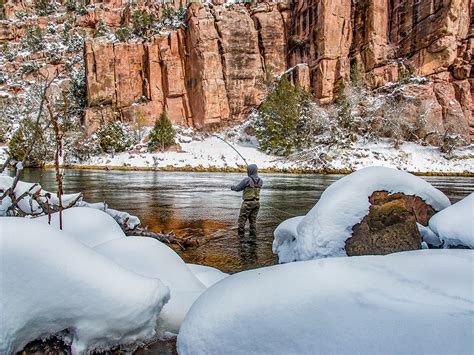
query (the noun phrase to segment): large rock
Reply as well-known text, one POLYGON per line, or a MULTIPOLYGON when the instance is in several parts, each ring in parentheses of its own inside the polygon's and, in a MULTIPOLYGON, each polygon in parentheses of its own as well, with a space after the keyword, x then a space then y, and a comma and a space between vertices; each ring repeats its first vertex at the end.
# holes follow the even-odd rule
POLYGON ((222 61, 230 112, 231 116, 239 120, 246 118, 252 108, 260 104, 265 94, 263 65, 260 54, 258 39, 258 33, 248 12, 242 11, 229 11, 223 10, 215 13, 217 30, 219 34, 222 53, 222 61))
POLYGON ((376 191, 369 198, 371 205, 368 213, 359 224, 355 225, 352 229, 352 237, 346 240, 345 249, 348 256, 361 255, 382 255, 396 252, 421 249, 421 238, 416 224, 417 222, 426 226, 431 216, 435 214, 435 210, 429 205, 424 202, 421 198, 400 193, 390 194, 384 191, 376 191))

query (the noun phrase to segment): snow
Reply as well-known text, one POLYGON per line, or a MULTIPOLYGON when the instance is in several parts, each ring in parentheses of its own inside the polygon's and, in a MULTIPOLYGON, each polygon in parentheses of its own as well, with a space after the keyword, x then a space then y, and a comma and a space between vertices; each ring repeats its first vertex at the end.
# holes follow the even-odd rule
POLYGON ((424 180, 411 174, 394 169, 382 167, 369 167, 358 171, 344 177, 334 183, 326 189, 317 203, 298 224, 294 236, 294 226, 290 229, 286 227, 287 233, 275 235, 273 246, 273 251, 278 254, 280 262, 287 262, 332 256, 347 256, 344 248, 345 242, 351 235, 352 227, 363 219, 368 213, 370 205, 368 198, 374 191, 387 191, 391 193, 401 193, 418 196, 437 211, 444 209, 450 205, 449 199, 440 191, 424 180))
POLYGON ((158 323, 161 333, 168 332, 178 333, 180 325, 189 309, 194 302, 202 293, 206 288, 194 275, 189 269, 181 258, 171 249, 162 243, 154 239, 145 237, 126 237, 128 238, 114 240, 96 247, 96 251, 112 260, 121 266, 138 274, 146 277, 159 279, 170 289, 171 295, 170 301, 165 305, 160 315, 158 323))
POLYGON ((212 286, 216 283, 225 278, 229 275, 217 269, 209 266, 194 264, 186 264, 191 271, 201 282, 203 284, 208 288, 212 286))
POLYGON ((422 238, 423 242, 427 244, 428 245, 426 246, 431 245, 435 247, 438 247, 442 245, 442 243, 438 236, 428 227, 422 225, 416 222, 418 230, 422 238))
MULTIPOLYGON (((89 247, 93 247, 112 240, 125 238, 125 234, 115 220, 106 213, 97 209, 82 207, 74 207, 63 210, 63 230, 78 241, 89 247)), ((51 216, 51 224, 54 228, 59 229, 59 213, 53 213, 51 216)), ((34 219, 41 223, 48 224, 48 215, 34 219)))
POLYGON ((474 193, 472 193, 465 198, 440 212, 436 214, 430 219, 429 224, 430 229, 435 233, 444 244, 442 245, 445 247, 460 245, 466 246, 470 248, 474 248, 474 193))
POLYGON ((0 259, 1 263, 0 302, 1 315, 0 340, 0 354, 8 354, 18 352, 30 341, 57 333, 67 329, 70 335, 65 340, 71 343, 73 354, 85 353, 89 349, 105 349, 121 344, 127 344, 151 338, 155 335, 155 326, 159 313, 169 297, 169 290, 159 280, 142 277, 121 267, 69 236, 43 223, 26 218, 4 217, 0 219, 0 259))
MULTIPOLYGON (((320 169, 333 170, 349 170, 354 171, 374 165, 396 168, 402 170, 413 172, 463 173, 467 172, 474 173, 474 146, 454 151, 452 157, 447 157, 437 147, 425 146, 410 142, 402 143, 399 149, 394 149, 392 141, 384 139, 374 142, 356 142, 345 148, 321 145, 287 157, 280 157, 266 154, 258 150, 258 144, 253 137, 247 137, 240 132, 236 134, 232 130, 233 138, 226 138, 248 161, 257 164, 260 169, 287 170, 299 170, 312 171, 320 169), (325 157, 322 162, 318 160, 321 156, 325 157)), ((143 147, 139 148, 140 153, 128 152, 96 155, 85 161, 72 163, 71 166, 128 167, 161 169, 170 167, 175 169, 184 168, 238 168, 244 165, 242 159, 226 143, 215 137, 200 137, 198 132, 187 132, 179 137, 182 152, 159 152, 151 153, 143 151, 143 147)), ((5 151, 8 147, 0 147, 0 159, 7 156, 5 151)))
POLYGON ((297 227, 302 220, 303 220, 304 216, 298 216, 286 220, 279 224, 274 232, 274 240, 272 249, 275 254, 279 253, 280 260, 296 260, 295 249, 292 247, 295 242, 297 235, 297 227))
POLYGON ((388 255, 322 259, 261 268, 232 275, 207 290, 194 304, 182 325, 177 342, 179 354, 417 354, 470 354, 473 350, 472 343, 474 252, 469 250, 422 250, 388 255))

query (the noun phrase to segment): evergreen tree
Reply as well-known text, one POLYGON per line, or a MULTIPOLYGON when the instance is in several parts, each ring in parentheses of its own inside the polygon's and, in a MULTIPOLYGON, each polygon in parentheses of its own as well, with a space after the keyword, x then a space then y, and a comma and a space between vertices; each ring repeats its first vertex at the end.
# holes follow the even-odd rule
POLYGON ((155 150, 159 146, 161 147, 161 151, 164 151, 165 146, 171 145, 175 143, 175 132, 170 121, 164 111, 160 116, 159 120, 156 121, 153 130, 150 132, 148 146, 150 150, 155 150))
POLYGON ((265 151, 279 155, 289 155, 295 149, 302 149, 308 140, 308 122, 312 98, 311 92, 298 85, 293 86, 284 75, 269 93, 265 100, 257 110, 256 135, 261 149, 265 151))

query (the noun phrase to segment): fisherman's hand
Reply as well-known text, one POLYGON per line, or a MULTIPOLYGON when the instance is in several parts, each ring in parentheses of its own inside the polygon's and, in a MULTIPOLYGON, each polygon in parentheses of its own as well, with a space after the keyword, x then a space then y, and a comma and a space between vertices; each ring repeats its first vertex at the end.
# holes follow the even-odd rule
POLYGON ((232 185, 231 188, 232 191, 235 191, 235 185, 232 185))

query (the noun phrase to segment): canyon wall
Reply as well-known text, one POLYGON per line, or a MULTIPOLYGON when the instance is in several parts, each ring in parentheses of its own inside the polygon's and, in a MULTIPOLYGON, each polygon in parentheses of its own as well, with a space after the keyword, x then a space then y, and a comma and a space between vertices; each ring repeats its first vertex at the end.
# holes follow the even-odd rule
POLYGON ((289 67, 301 63, 307 63, 310 74, 309 79, 317 100, 323 104, 332 102, 347 82, 356 77, 372 88, 378 88, 388 83, 399 81, 410 76, 422 76, 428 79, 427 83, 407 90, 406 95, 416 96, 431 107, 427 123, 438 131, 474 138, 474 127, 472 97, 474 75, 471 69, 474 43, 473 22, 473 3, 469 0, 308 0, 291 2, 292 18, 288 43, 289 67))
MULTIPOLYGON (((246 119, 253 108, 259 105, 266 93, 266 82, 268 78, 289 70, 292 80, 313 90, 316 101, 323 105, 332 103, 350 82, 357 80, 374 90, 410 77, 422 76, 429 80, 399 90, 408 97, 416 97, 431 108, 426 123, 435 130, 474 138, 472 95, 473 85, 472 60, 473 42, 473 0, 294 0, 279 2, 258 1, 229 5, 217 0, 205 5, 184 0, 167 1, 174 8, 188 7, 182 28, 161 33, 145 40, 139 39, 123 43, 89 36, 85 46, 88 109, 83 123, 91 129, 105 116, 115 115, 125 121, 141 120, 150 125, 165 111, 174 123, 201 128, 226 125, 246 119)), ((112 0, 96 1, 89 2, 86 13, 75 18, 76 25, 91 33, 102 18, 114 30, 130 22, 132 6, 162 11, 162 6, 139 1, 112 0)), ((14 17, 17 10, 29 8, 32 2, 16 0, 5 4, 6 17, 14 17)), ((18 25, 2 24, 0 42, 18 37, 18 25)))

